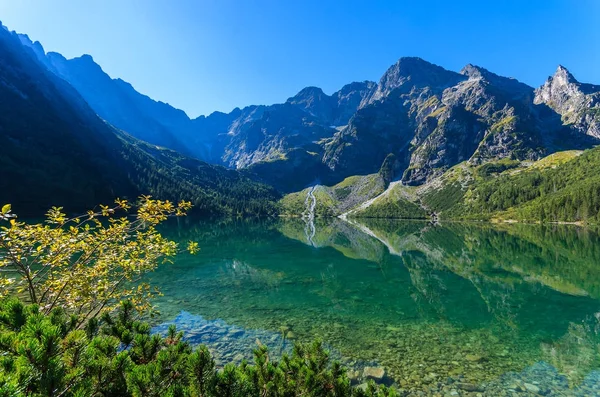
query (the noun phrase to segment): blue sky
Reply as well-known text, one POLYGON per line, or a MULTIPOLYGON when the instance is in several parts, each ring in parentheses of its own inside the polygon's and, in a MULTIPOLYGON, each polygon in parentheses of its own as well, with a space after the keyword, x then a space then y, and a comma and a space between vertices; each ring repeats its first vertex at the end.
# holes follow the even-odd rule
POLYGON ((467 62, 483 66, 499 74, 515 77, 528 84, 538 86, 562 63, 581 81, 600 84, 600 0, 409 1, 249 0, 114 0, 92 1, 55 0, 0 0, 0 19, 9 29, 28 34, 34 40, 39 40, 47 50, 59 52, 69 58, 88 53, 112 76, 129 81, 138 91, 182 109, 193 117, 216 110, 229 111, 237 106, 282 102, 305 86, 317 85, 329 94, 351 81, 378 80, 385 70, 401 56, 418 56, 452 70, 460 70, 467 62))

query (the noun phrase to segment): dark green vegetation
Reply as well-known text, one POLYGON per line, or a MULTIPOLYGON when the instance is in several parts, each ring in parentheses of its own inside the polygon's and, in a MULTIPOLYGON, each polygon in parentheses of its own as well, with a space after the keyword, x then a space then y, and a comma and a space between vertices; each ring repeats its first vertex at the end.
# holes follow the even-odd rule
POLYGON ((273 188, 254 181, 241 173, 186 157, 171 150, 160 148, 140 141, 101 120, 75 90, 63 80, 49 72, 37 60, 31 49, 21 45, 17 36, 0 28, 0 124, 0 202, 13 204, 14 210, 22 215, 41 215, 53 205, 64 205, 68 211, 82 211, 100 202, 109 203, 117 196, 134 198, 142 194, 149 194, 174 201, 184 199, 192 201, 198 213, 220 215, 241 215, 272 214, 275 209, 274 202, 279 196, 273 188))
POLYGON ((465 188, 461 189, 457 182, 449 181, 439 190, 433 190, 425 196, 425 201, 433 210, 440 211, 446 218, 491 219, 511 219, 530 222, 575 222, 596 223, 600 222, 600 179, 596 171, 600 166, 600 148, 587 150, 582 155, 576 155, 571 152, 559 153, 535 163, 529 167, 503 171, 504 165, 489 164, 479 167, 477 174, 465 188), (498 174, 489 174, 491 169, 497 170, 498 174))
POLYGON ((81 396, 205 396, 232 397, 261 396, 394 396, 396 392, 372 384, 365 390, 352 388, 343 368, 338 363, 330 363, 327 353, 318 342, 308 345, 296 345, 291 356, 285 355, 278 362, 271 360, 265 346, 258 346, 254 352, 254 366, 244 362, 239 365, 229 364, 219 370, 205 345, 194 349, 182 339, 184 335, 171 326, 166 337, 150 334, 151 326, 138 320, 131 304, 123 303, 119 311, 112 316, 106 314, 101 321, 92 320, 80 329, 76 328, 77 317, 68 315, 58 308, 47 315, 41 314, 36 306, 26 306, 15 299, 0 301, 0 396, 7 397, 32 396, 38 397, 81 396))
POLYGON ((395 198, 397 199, 384 201, 368 207, 364 210, 360 211, 359 215, 354 215, 363 218, 379 218, 402 219, 427 219, 428 215, 420 206, 405 199, 401 198, 395 198))
POLYGON ((205 215, 248 216, 255 215, 273 215, 276 211, 276 201, 280 196, 274 188, 255 181, 241 172, 205 163, 170 150, 150 145, 129 136, 124 136, 121 154, 126 168, 138 191, 150 193, 155 197, 164 197, 178 201, 189 197, 196 208, 194 213, 205 215))
POLYGON ((475 186, 472 192, 473 200, 465 200, 466 212, 472 214, 490 214, 499 213, 498 216, 505 218, 514 218, 519 220, 544 222, 549 221, 589 222, 596 223, 600 222, 600 176, 597 171, 600 167, 600 149, 592 149, 573 159, 555 168, 529 169, 515 174, 505 173, 497 178, 487 181, 475 186))

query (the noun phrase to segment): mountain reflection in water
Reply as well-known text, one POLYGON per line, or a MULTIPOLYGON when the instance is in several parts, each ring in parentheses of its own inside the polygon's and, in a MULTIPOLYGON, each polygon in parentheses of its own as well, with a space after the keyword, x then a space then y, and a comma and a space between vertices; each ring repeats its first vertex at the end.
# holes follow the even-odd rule
MULTIPOLYGON (((412 221, 315 219, 315 234, 306 240, 305 224, 301 219, 210 223, 196 223, 189 218, 164 228, 165 235, 180 241, 197 240, 202 248, 198 256, 182 256, 172 265, 162 267, 150 277, 165 295, 157 301, 164 322, 172 321, 182 311, 245 329, 268 331, 286 341, 321 339, 353 369, 368 361, 383 366, 388 376, 402 388, 431 391, 447 380, 485 386, 482 390, 526 389, 523 382, 550 394, 557 387, 576 394, 594 395, 600 359, 600 237, 596 231, 568 226, 501 225, 454 223, 439 225, 412 221), (539 378, 522 380, 524 373, 539 378)), ((229 337, 219 342, 229 358, 241 354, 241 349, 252 350, 254 339, 243 345, 228 343, 229 337)))

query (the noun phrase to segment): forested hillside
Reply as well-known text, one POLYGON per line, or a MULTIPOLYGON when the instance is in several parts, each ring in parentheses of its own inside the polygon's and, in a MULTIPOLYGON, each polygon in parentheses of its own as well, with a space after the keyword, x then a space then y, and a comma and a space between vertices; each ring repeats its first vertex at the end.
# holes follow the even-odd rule
POLYGON ((476 184, 467 191, 461 203, 448 211, 449 215, 454 217, 463 216, 470 217, 487 216, 528 221, 541 221, 591 222, 596 223, 600 222, 600 165, 600 147, 587 151, 562 164, 537 167, 533 166, 519 172, 506 171, 496 177, 476 184))
POLYGON ((194 202, 197 213, 218 215, 272 214, 277 193, 274 189, 256 182, 236 171, 208 164, 138 140, 102 121, 73 88, 41 65, 31 49, 22 45, 16 34, 0 28, 0 146, 0 203, 11 203, 15 212, 24 215, 41 215, 53 205, 63 206, 69 211, 82 211, 99 203, 110 203, 116 197, 134 198, 142 194, 151 194, 162 199, 180 200, 184 199, 194 202))

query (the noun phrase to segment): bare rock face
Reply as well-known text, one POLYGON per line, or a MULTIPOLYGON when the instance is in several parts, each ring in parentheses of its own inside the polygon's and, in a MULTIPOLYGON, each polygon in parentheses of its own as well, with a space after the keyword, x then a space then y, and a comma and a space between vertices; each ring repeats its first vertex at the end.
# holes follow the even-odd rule
POLYGON ((476 116, 460 107, 447 107, 435 119, 435 128, 412 152, 409 166, 404 173, 403 180, 410 184, 419 184, 425 182, 428 177, 436 175, 449 167, 462 161, 468 160, 475 151, 482 138, 486 126, 478 120, 476 116))
POLYGON ((305 111, 314 117, 323 121, 323 122, 327 122, 333 118, 333 114, 335 110, 336 104, 333 97, 326 95, 321 88, 315 87, 306 87, 293 97, 289 98, 286 103, 292 105, 305 111))
POLYGON ((429 87, 434 90, 442 89, 449 86, 457 83, 464 78, 457 73, 450 71, 417 57, 402 57, 385 72, 373 93, 364 100, 360 107, 364 107, 388 96, 394 91, 401 88, 400 92, 408 92, 414 89, 419 89, 425 87, 429 87))
POLYGON ((347 124, 352 116, 355 114, 363 100, 370 95, 377 86, 375 82, 368 81, 356 82, 347 84, 331 96, 336 100, 336 110, 334 113, 334 117, 332 120, 332 125, 337 126, 343 126, 347 124))
POLYGON ((323 159, 330 169, 344 176, 375 172, 377 167, 389 153, 394 154, 404 172, 402 180, 408 184, 420 184, 462 161, 482 162, 509 157, 522 160, 539 158, 547 152, 542 131, 549 131, 547 139, 563 126, 546 124, 542 128, 539 115, 533 104, 534 89, 514 79, 499 76, 475 65, 468 65, 459 73, 451 72, 417 58, 402 58, 385 73, 371 96, 365 99, 347 127, 336 134, 326 147, 323 159))
POLYGON ((544 104, 551 108, 561 115, 563 123, 572 126, 581 133, 591 136, 595 138, 600 138, 600 86, 589 84, 580 83, 574 77, 565 67, 559 66, 554 75, 548 78, 546 82, 539 88, 535 92, 534 104, 544 104))

